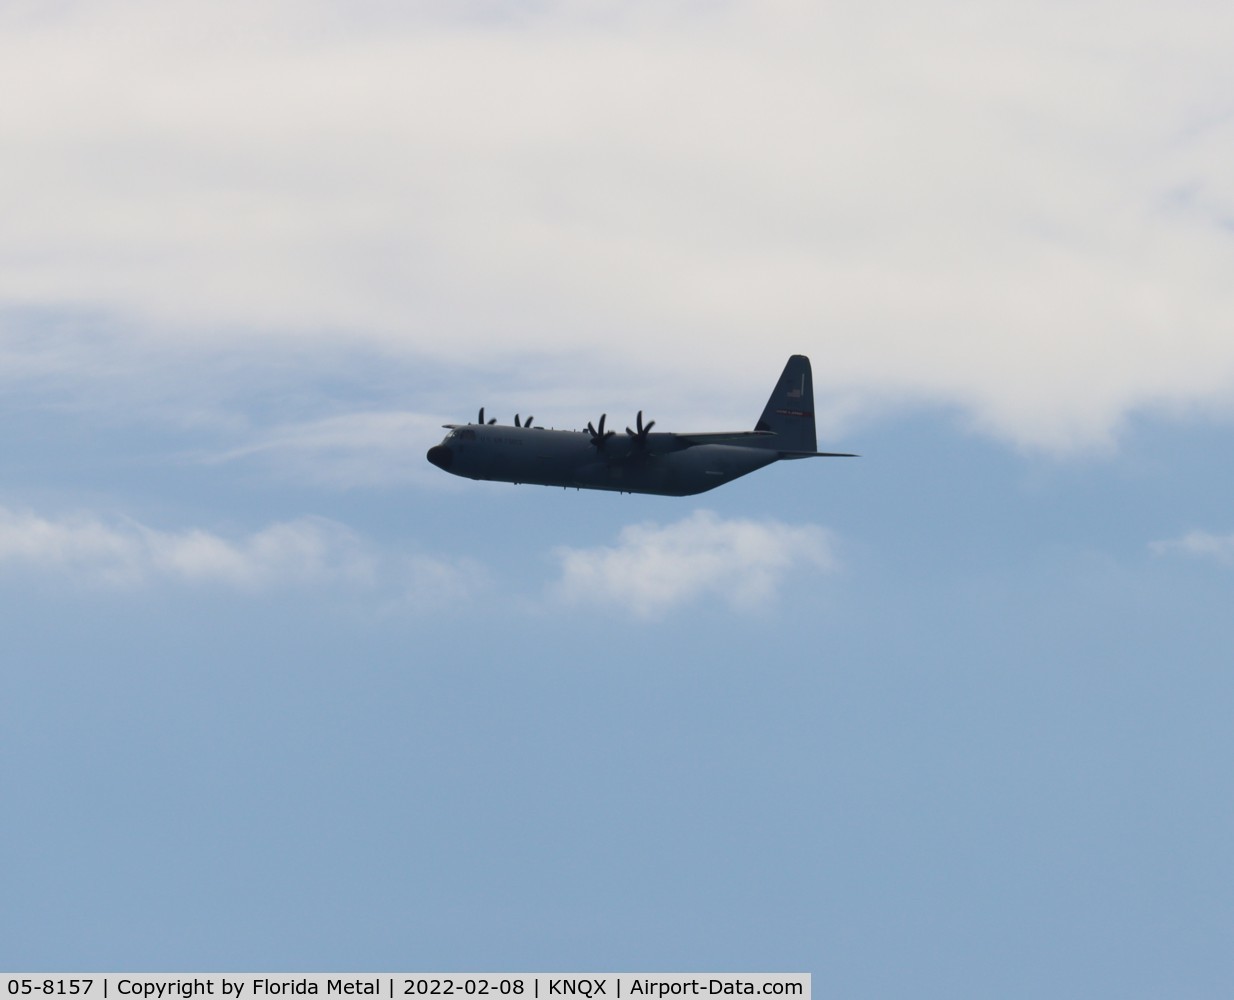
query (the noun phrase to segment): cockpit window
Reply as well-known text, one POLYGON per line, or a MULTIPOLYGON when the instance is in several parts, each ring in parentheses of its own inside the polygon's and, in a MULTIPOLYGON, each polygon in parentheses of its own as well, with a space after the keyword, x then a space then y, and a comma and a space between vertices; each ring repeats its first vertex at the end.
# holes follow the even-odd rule
POLYGON ((470 429, 455 429, 448 437, 448 439, 457 442, 474 441, 476 437, 475 431, 470 429))

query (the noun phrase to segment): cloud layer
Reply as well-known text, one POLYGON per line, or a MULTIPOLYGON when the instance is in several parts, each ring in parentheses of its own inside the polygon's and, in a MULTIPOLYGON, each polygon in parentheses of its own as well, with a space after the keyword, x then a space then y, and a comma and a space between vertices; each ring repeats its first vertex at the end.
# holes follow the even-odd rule
MULTIPOLYGON (((0 576, 39 575, 71 579, 76 585, 126 590, 154 586, 205 586, 256 594, 308 588, 339 588, 370 595, 386 610, 433 609, 466 601, 489 586, 489 572, 475 560, 381 550, 342 524, 317 516, 276 523, 251 534, 231 538, 198 528, 164 532, 127 519, 108 521, 89 514, 53 518, 0 506, 0 576)), ((725 517, 700 509, 677 522, 635 524, 622 529, 615 546, 555 549, 560 574, 550 596, 570 604, 610 605, 645 619, 657 619, 689 603, 713 597, 737 611, 750 611, 769 605, 792 575, 834 572, 838 565, 829 533, 816 526, 725 517)))
POLYGON ((827 572, 838 567, 827 532, 817 526, 742 519, 725 519, 712 512, 700 509, 682 520, 665 525, 643 524, 624 527, 615 546, 580 549, 563 547, 556 551, 562 573, 557 588, 560 598, 570 603, 616 606, 648 620, 662 617, 680 606, 707 596, 719 597, 734 609, 747 611, 772 602, 786 577, 793 572, 827 572))
POLYGON ((90 307, 141 318, 165 337, 315 334, 366 340, 439 358, 588 350, 587 362, 654 358, 656 367, 761 390, 767 354, 813 353, 821 391, 962 405, 987 430, 1022 443, 1061 448, 1104 440, 1132 407, 1228 403, 1234 384, 1234 342, 1225 327, 1234 310, 1234 105, 1234 11, 1210 3, 1164 9, 1159 3, 937 5, 808 3, 447 5, 173 4, 109 2, 7 6, 0 18, 0 155, 7 181, 0 189, 0 303, 90 307))

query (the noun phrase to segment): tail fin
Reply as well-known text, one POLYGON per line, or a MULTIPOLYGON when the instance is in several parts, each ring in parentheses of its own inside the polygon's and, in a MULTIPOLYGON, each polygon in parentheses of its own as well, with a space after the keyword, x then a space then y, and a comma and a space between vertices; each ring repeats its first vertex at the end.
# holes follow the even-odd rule
POLYGON ((768 446, 780 451, 812 453, 817 449, 811 368, 809 359, 803 355, 792 355, 788 361, 754 430, 774 433, 776 437, 768 440, 768 446))

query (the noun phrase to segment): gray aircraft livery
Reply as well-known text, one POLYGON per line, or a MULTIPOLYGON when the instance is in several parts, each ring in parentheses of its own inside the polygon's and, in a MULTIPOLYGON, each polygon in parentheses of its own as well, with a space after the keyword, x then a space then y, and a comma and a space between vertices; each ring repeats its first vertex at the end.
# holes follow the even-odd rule
POLYGON ((643 424, 642 411, 624 437, 605 429, 606 415, 601 415, 597 427, 589 423, 585 431, 547 430, 515 415, 513 427, 485 421, 482 407, 476 424, 444 424, 449 432, 442 442, 428 450, 427 460, 445 471, 470 479, 675 496, 703 493, 782 459, 855 456, 848 453, 817 452, 811 368, 807 356, 791 356, 753 431, 710 433, 652 432, 655 420, 643 424))

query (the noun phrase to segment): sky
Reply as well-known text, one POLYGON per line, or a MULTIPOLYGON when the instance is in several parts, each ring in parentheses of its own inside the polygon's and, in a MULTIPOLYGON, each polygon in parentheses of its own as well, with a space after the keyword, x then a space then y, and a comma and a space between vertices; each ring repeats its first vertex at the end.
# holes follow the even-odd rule
POLYGON ((67 0, 0 7, 0 551, 0 969, 68 971, 805 971, 819 996, 1228 996, 1234 987, 1234 614, 1234 335, 1234 14, 1208 3, 641 3, 167 3, 67 0), (530 413, 545 427, 656 418, 658 430, 749 429, 791 352, 812 357, 821 447, 863 457, 779 464, 697 498, 658 498, 460 481, 424 461, 446 422, 530 413))

